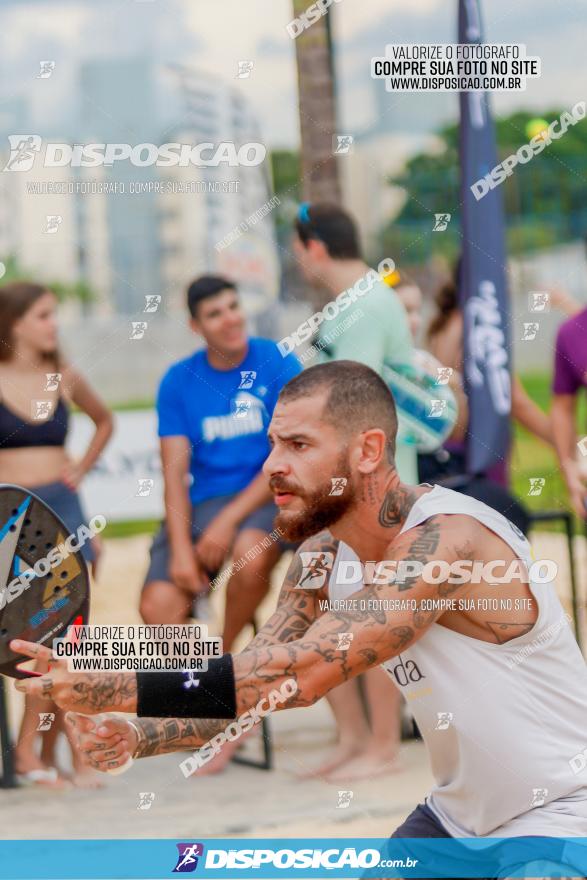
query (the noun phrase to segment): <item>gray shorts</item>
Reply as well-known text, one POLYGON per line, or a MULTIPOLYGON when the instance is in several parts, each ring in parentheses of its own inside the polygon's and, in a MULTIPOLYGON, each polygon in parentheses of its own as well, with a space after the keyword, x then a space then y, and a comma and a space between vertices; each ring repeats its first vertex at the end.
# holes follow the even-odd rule
MULTIPOLYGON (((152 542, 150 553, 150 564, 145 579, 144 586, 154 581, 172 581, 169 572, 169 566, 170 548, 165 521, 163 521, 152 542)), ((213 519, 220 513, 222 509, 237 496, 233 494, 213 498, 205 500, 193 506, 191 532, 194 543, 213 519)), ((247 516, 238 526, 237 533, 250 529, 260 530, 269 534, 274 528, 274 520, 277 513, 277 509, 274 503, 270 501, 247 516)), ((214 577, 218 572, 208 572, 210 579, 214 577)))
MULTIPOLYGON (((66 526, 70 533, 74 533, 83 524, 87 525, 87 518, 82 508, 79 495, 59 480, 51 483, 31 487, 31 491, 50 507, 66 526)), ((86 541, 81 548, 81 554, 87 562, 94 562, 95 554, 91 541, 86 541)))

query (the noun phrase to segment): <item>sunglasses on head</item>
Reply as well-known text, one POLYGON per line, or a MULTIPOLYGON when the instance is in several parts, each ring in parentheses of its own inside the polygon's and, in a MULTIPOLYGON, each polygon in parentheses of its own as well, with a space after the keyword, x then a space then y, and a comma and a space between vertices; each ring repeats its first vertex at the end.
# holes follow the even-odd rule
POLYGON ((311 220, 309 212, 311 205, 309 202, 302 202, 299 207, 297 217, 298 221, 305 224, 311 224, 311 220))
POLYGON ((309 228, 304 230, 307 238, 322 239, 316 228, 314 222, 310 216, 311 202, 304 202, 300 204, 297 215, 298 222, 309 228))

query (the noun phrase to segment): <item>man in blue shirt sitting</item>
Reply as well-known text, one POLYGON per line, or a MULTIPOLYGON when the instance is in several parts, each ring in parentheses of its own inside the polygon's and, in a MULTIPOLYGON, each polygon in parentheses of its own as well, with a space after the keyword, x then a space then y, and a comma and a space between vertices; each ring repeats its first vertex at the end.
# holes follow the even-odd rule
MULTIPOLYGON (((282 550, 272 522, 277 512, 261 468, 270 451, 265 434, 280 390, 302 368, 294 355, 282 356, 273 340, 247 337, 245 320, 234 283, 219 276, 201 276, 190 285, 187 296, 191 328, 205 339, 206 347, 174 365, 165 373, 159 389, 157 403, 165 493, 166 518, 154 540, 140 608, 144 621, 149 624, 183 623, 189 618, 194 597, 209 589, 209 584, 230 554, 233 561, 227 586, 223 649, 230 652, 235 637, 252 619, 256 609, 268 590, 270 573, 282 550)), ((214 586, 225 584, 220 579, 214 586)))

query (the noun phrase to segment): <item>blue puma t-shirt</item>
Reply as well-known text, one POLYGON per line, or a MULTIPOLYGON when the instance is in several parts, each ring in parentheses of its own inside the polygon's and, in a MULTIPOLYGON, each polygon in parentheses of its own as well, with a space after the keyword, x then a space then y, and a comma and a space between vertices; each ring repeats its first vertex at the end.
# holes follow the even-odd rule
POLYGON ((224 371, 210 367, 205 349, 175 364, 167 371, 159 387, 157 402, 160 437, 183 436, 188 438, 192 447, 190 500, 194 504, 209 498, 236 493, 244 489, 260 471, 270 451, 266 433, 281 388, 302 369, 294 354, 282 356, 275 342, 262 338, 250 338, 247 356, 236 368, 224 371))

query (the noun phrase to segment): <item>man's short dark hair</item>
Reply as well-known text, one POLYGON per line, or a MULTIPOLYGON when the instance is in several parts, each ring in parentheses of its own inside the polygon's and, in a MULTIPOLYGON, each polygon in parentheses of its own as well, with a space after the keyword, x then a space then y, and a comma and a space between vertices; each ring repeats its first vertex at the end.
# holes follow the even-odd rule
POLYGON ((334 259, 361 259, 361 252, 358 233, 354 219, 344 210, 334 203, 304 203, 300 208, 296 221, 296 232, 304 246, 312 239, 317 239, 324 243, 330 256, 334 259))
POLYGON ((346 360, 342 360, 314 366, 302 371, 284 386, 278 400, 283 403, 326 391, 327 397, 322 414, 323 419, 336 427, 345 436, 378 427, 386 433, 388 460, 392 463, 394 459, 397 428, 397 417, 395 404, 392 393, 378 373, 362 363, 346 360))
POLYGON ((193 281, 189 286, 187 292, 187 302, 188 308, 192 317, 197 317, 197 309, 199 304, 206 299, 215 296, 223 290, 228 289, 237 290, 235 283, 222 276, 212 275, 203 275, 193 281))

